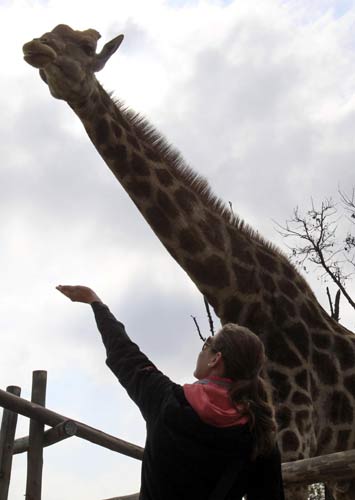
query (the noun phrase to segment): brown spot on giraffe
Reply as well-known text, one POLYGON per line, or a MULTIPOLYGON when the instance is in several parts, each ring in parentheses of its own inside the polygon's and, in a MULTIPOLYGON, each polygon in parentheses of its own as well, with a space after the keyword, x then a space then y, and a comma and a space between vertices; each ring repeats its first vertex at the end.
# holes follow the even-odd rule
POLYGON ((286 406, 282 405, 277 409, 276 414, 276 418, 279 430, 287 429, 289 426, 291 422, 292 418, 292 411, 286 406))
POLYGON ((326 385, 335 385, 338 380, 338 374, 335 368, 334 363, 329 355, 314 349, 312 356, 312 361, 319 378, 322 383, 326 385))
POLYGON ((277 401, 283 401, 287 400, 292 390, 292 387, 290 382, 289 377, 282 373, 274 370, 269 371, 269 376, 272 382, 273 389, 274 395, 274 399, 277 403, 277 401))
POLYGON ((331 339, 328 334, 316 333, 312 335, 312 341, 317 348, 322 349, 328 349, 331 345, 331 339))
POLYGON ((127 149, 125 145, 119 145, 114 148, 116 161, 120 166, 123 170, 123 168, 130 170, 130 165, 126 163, 127 161, 127 149))
POLYGON ((217 286, 222 289, 228 287, 230 284, 230 280, 228 271, 224 262, 221 258, 213 254, 202 262, 196 261, 189 258, 184 259, 186 268, 191 275, 201 283, 206 286, 217 286))
POLYGON ((274 313, 275 321, 278 325, 282 325, 289 322, 290 318, 294 318, 296 313, 295 307, 293 303, 288 299, 284 296, 273 296, 274 308, 274 313))
POLYGON ((157 168, 155 172, 156 172, 157 177, 161 185, 166 188, 167 187, 172 186, 174 182, 174 179, 171 173, 161 168, 157 168))
POLYGON ((131 169, 130 165, 126 162, 127 156, 127 151, 125 146, 119 146, 115 148, 115 154, 113 162, 113 169, 116 174, 119 175, 122 180, 126 177, 131 173, 131 169))
POLYGON ((251 294, 255 294, 255 290, 259 289, 260 287, 257 282, 257 277, 255 268, 247 268, 243 265, 241 265, 234 261, 232 268, 237 281, 238 290, 245 295, 251 294))
POLYGON ((309 301, 307 303, 303 303, 301 310, 301 316, 305 324, 306 324, 310 327, 317 328, 323 328, 327 327, 323 319, 317 306, 309 301))
POLYGON ((288 262, 282 262, 282 270, 284 275, 287 279, 292 281, 294 282, 299 276, 298 272, 295 269, 291 263, 287 261, 288 262))
MULTIPOLYGON (((144 146, 144 151, 146 158, 154 162, 159 162, 160 160, 160 155, 152 148, 144 146)), ((165 170, 163 169, 159 169, 163 172, 165 172, 165 170)))
POLYGON ((95 138, 99 145, 102 145, 106 143, 109 137, 110 132, 110 128, 106 117, 104 117, 99 120, 95 127, 95 138))
MULTIPOLYGON (((100 93, 95 91, 95 93, 94 91, 91 97, 91 101, 93 104, 97 104, 97 103, 100 99, 100 93)), ((86 105, 88 104, 84 102, 81 104, 86 105)))
POLYGON ((264 272, 261 272, 260 275, 261 285, 264 290, 271 294, 273 294, 276 290, 276 286, 274 280, 271 275, 268 274, 264 272))
POLYGON ((145 213, 148 221, 150 225, 158 230, 160 234, 166 238, 171 238, 173 233, 173 229, 171 224, 169 220, 162 210, 158 207, 153 206, 146 209, 145 213))
POLYGON ((307 295, 310 291, 309 287, 305 281, 302 277, 297 277, 295 281, 295 284, 299 290, 303 295, 307 295))
POLYGON ((322 429, 319 437, 317 441, 318 441, 318 450, 321 452, 330 442, 333 436, 333 430, 329 427, 327 427, 322 429))
POLYGON ((134 195, 135 199, 140 199, 149 198, 151 195, 151 185, 147 182, 134 179, 132 179, 127 183, 127 187, 133 195, 134 195))
POLYGON ((288 344, 285 340, 281 334, 280 335, 270 336, 267 340, 267 347, 268 357, 274 362, 286 367, 293 368, 297 367, 302 365, 302 360, 297 356, 295 352, 290 349, 288 344))
POLYGON ((113 105, 113 103, 110 97, 107 93, 103 92, 101 92, 99 94, 100 96, 100 100, 102 104, 105 108, 107 111, 107 109, 111 109, 113 110, 115 109, 113 105))
POLYGON ((344 385, 347 390, 350 394, 354 394, 355 392, 355 374, 348 376, 344 379, 344 385))
POLYGON ((148 165, 145 159, 141 156, 135 153, 133 153, 131 163, 132 168, 134 175, 137 175, 143 177, 149 177, 150 175, 150 170, 148 165))
POLYGON ((123 132, 122 127, 117 124, 116 122, 112 122, 111 125, 111 127, 115 137, 118 139, 122 137, 123 132))
POLYGON ((259 248, 256 252, 256 256, 259 264, 262 268, 269 270, 269 272, 274 273, 276 273, 278 268, 278 264, 275 258, 268 252, 259 248))
POLYGON ((174 197, 179 207, 187 214, 191 214, 195 207, 197 203, 197 200, 196 195, 189 190, 183 187, 181 187, 174 193, 174 197))
POLYGON ((294 392, 292 398, 292 402, 297 406, 306 405, 310 405, 311 403, 311 401, 308 395, 299 391, 295 391, 297 392, 294 392))
POLYGON ((233 297, 226 300, 223 305, 223 312, 222 316, 223 320, 223 323, 230 322, 234 323, 238 323, 238 318, 240 317, 240 313, 243 308, 243 302, 237 296, 233 296, 233 297))
POLYGON ((178 234, 179 241, 182 248, 184 248, 186 252, 188 252, 193 255, 204 250, 204 246, 197 234, 196 236, 196 231, 193 231, 187 228, 181 230, 178 234))
POLYGON ((128 142, 134 149, 139 151, 140 150, 140 146, 138 141, 136 137, 134 135, 127 133, 126 136, 126 138, 128 142))
POLYGON ((303 371, 296 375, 295 377, 295 381, 297 385, 303 389, 307 389, 308 387, 308 374, 307 370, 303 370, 303 371))
POLYGON ((215 248, 222 251, 224 250, 224 238, 220 228, 220 224, 214 224, 213 219, 209 214, 205 212, 206 219, 200 221, 198 225, 202 232, 204 237, 207 241, 209 243, 215 248))
POLYGON ((279 305, 282 310, 286 313, 289 318, 293 318, 296 314, 294 303, 286 297, 284 296, 280 296, 279 299, 279 305))
POLYGON ((336 446, 338 450, 347 450, 348 448, 348 443, 350 439, 349 439, 351 435, 351 431, 349 430, 341 430, 338 432, 337 439, 337 444, 336 446))
POLYGON ((221 231, 216 227, 211 226, 207 223, 200 223, 199 226, 204 236, 207 241, 207 244, 211 244, 213 245, 215 249, 220 250, 222 253, 224 250, 224 238, 222 235, 221 231))
POLYGON ((263 308, 261 302, 253 302, 248 304, 245 311, 244 315, 245 321, 249 328, 257 334, 261 333, 268 328, 270 323, 270 319, 266 312, 263 308))
POLYGON ((106 109, 104 105, 100 103, 98 103, 98 105, 96 107, 96 111, 98 116, 104 116, 106 113, 106 109))
POLYGON ((283 294, 287 296, 288 299, 293 300, 297 297, 299 292, 295 286, 290 280, 286 278, 282 278, 278 283, 279 288, 283 294))
POLYGON ((178 217, 179 213, 178 209, 165 192, 160 189, 158 189, 157 194, 157 202, 159 206, 164 212, 166 214, 171 218, 174 219, 178 217))
POLYGON ((329 420, 333 425, 344 424, 344 423, 349 424, 353 421, 353 408, 350 401, 349 397, 345 393, 338 391, 334 391, 327 399, 325 403, 325 411, 328 416, 329 420))
POLYGON ((351 347, 350 342, 345 338, 339 336, 335 336, 334 339, 334 348, 337 358, 339 359, 342 370, 346 370, 355 366, 355 360, 354 351, 351 347))
POLYGON ((300 444, 299 440, 297 436, 294 432, 290 431, 285 431, 282 435, 282 441, 283 449, 287 450, 288 451, 297 451, 299 448, 300 444))
POLYGON ((287 336, 303 358, 307 358, 309 354, 309 336, 308 332, 303 323, 298 322, 284 328, 284 330, 287 336))
POLYGON ((250 242, 248 242, 248 238, 235 228, 234 227, 226 226, 227 232, 229 238, 229 242, 232 254, 235 258, 241 262, 251 265, 254 264, 254 259, 250 250, 250 242))

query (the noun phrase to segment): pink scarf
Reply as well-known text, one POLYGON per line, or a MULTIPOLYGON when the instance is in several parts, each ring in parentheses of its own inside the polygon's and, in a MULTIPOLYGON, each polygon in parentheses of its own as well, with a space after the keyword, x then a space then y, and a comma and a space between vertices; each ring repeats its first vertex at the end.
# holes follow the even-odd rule
POLYGON ((231 400, 228 394, 228 390, 232 382, 230 379, 212 376, 206 379, 200 380, 192 384, 184 384, 183 388, 186 399, 202 420, 207 424, 218 427, 228 427, 246 424, 249 419, 248 415, 243 415, 244 404, 234 404, 231 400))

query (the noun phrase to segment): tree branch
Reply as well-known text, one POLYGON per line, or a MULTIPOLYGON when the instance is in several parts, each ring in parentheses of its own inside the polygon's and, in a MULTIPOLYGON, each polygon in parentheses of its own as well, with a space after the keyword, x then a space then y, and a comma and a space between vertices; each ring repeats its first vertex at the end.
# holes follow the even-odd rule
POLYGON ((202 336, 200 328, 197 321, 196 317, 195 317, 191 315, 191 319, 192 318, 194 322, 199 336, 202 341, 204 341, 207 339, 202 336))
POLYGON ((204 302, 208 319, 209 323, 210 331, 212 336, 216 335, 215 334, 214 330, 214 326, 212 317, 209 304, 205 296, 204 298, 204 302))
MULTIPOLYGON (((338 208, 331 198, 324 200, 318 209, 311 198, 311 208, 302 216, 298 207, 295 208, 291 219, 286 221, 284 226, 277 224, 279 233, 285 238, 292 237, 300 241, 300 245, 290 246, 291 258, 307 272, 306 261, 311 262, 322 268, 325 276, 329 276, 353 308, 355 309, 355 303, 345 287, 345 283, 353 274, 346 271, 346 264, 354 264, 354 255, 347 255, 355 246, 355 237, 349 232, 343 243, 341 238, 337 238, 338 230, 338 224, 342 217, 338 215, 338 208)), ((351 217, 355 219, 355 187, 350 195, 340 192, 342 202, 351 213, 351 217)), ((334 305, 331 298, 328 288, 327 293, 332 317, 339 319, 339 303, 340 297, 336 296, 334 305)))

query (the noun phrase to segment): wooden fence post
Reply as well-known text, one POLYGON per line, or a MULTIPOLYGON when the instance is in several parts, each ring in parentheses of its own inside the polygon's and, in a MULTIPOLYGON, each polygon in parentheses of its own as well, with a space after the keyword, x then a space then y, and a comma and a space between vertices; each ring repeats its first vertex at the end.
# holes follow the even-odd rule
MULTIPOLYGON (((26 494, 25 496, 26 500, 41 500, 42 479, 43 459, 43 446, 44 426, 45 425, 31 418, 30 422, 29 435, 29 446, 27 458, 27 473, 26 494)), ((34 371, 32 381, 32 390, 31 401, 42 406, 45 406, 46 393, 47 373, 46 371, 34 371)))
MULTIPOLYGON (((11 471, 13 455, 13 450, 18 414, 4 408, 2 419, 0 434, 0 500, 7 500, 11 475, 11 471)), ((19 397, 21 393, 21 388, 16 386, 9 386, 6 391, 19 397)))

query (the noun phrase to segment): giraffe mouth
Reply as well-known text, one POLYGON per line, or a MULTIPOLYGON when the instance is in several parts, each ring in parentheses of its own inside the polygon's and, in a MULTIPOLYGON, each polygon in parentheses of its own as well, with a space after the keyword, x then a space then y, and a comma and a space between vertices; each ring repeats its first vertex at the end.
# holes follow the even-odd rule
POLYGON ((24 60, 29 64, 34 67, 39 68, 43 68, 56 59, 57 55, 55 51, 48 45, 40 42, 37 39, 23 45, 24 60))

